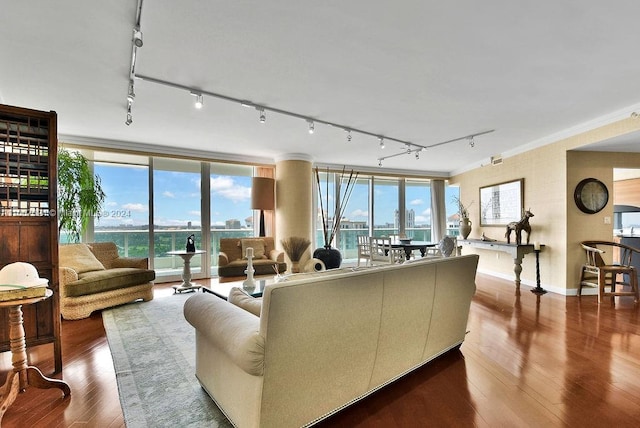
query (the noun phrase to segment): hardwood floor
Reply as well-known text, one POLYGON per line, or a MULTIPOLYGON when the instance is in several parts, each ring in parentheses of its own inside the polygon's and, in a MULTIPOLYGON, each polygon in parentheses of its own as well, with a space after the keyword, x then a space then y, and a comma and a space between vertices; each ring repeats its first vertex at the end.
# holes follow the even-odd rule
MULTIPOLYGON (((478 274, 478 289, 472 304, 467 337, 460 350, 451 352, 321 423, 320 427, 454 427, 463 426, 492 427, 640 427, 640 330, 638 320, 640 311, 629 297, 616 298, 616 306, 597 304, 596 296, 566 297, 549 293, 538 298, 524 287, 518 296, 512 282, 478 274)), ((110 353, 103 329, 101 316, 98 312, 85 321, 63 321, 63 378, 71 385, 72 396, 63 400, 59 391, 28 388, 7 411, 2 422, 2 427, 124 427, 110 353)), ((53 372, 52 348, 49 344, 29 350, 30 363, 39 366, 47 376, 53 372)), ((4 380, 11 363, 8 353, 0 354, 0 382, 4 380)), ((169 284, 156 286, 155 293, 170 293, 169 284)))

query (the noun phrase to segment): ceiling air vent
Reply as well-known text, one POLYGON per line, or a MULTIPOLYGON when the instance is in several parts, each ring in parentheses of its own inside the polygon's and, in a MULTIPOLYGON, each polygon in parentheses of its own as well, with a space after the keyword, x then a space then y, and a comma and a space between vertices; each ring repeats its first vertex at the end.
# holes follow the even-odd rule
POLYGON ((491 159, 491 164, 494 166, 499 165, 503 163, 503 159, 502 157, 498 155, 499 156, 492 156, 491 159))

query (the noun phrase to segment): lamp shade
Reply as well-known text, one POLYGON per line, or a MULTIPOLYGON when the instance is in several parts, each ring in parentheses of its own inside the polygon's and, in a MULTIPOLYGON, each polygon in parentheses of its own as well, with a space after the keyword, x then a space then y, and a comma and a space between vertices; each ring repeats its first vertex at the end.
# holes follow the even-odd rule
POLYGON ((251 204, 251 208, 259 210, 274 210, 275 206, 274 189, 275 185, 275 181, 273 178, 259 177, 252 177, 251 204))

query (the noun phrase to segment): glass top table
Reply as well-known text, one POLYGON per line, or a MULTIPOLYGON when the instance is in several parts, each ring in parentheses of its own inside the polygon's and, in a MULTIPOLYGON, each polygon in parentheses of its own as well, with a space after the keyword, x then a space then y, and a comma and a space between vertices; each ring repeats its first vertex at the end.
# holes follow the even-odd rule
POLYGON ((270 275, 268 276, 260 276, 254 277, 254 286, 245 285, 244 283, 245 279, 241 279, 230 281, 212 282, 210 285, 202 286, 202 291, 213 294, 226 300, 228 298, 231 288, 236 287, 243 289, 248 294, 254 297, 261 297, 266 286, 277 282, 274 275, 270 275))

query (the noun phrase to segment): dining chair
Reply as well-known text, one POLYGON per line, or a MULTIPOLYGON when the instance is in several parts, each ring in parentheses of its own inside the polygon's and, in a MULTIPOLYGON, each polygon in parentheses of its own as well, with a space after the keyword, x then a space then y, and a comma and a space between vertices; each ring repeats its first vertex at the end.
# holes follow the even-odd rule
POLYGON ((633 296, 636 303, 639 299, 638 280, 636 268, 630 264, 634 253, 640 253, 640 250, 621 243, 606 241, 585 241, 580 244, 586 255, 586 261, 582 266, 578 295, 581 295, 583 287, 594 287, 598 289, 598 303, 601 303, 605 296, 610 296, 613 304, 615 296, 633 296), (617 252, 616 262, 606 263, 602 255, 606 253, 603 247, 611 251, 613 257, 617 252), (628 287, 629 291, 624 290, 628 287))
POLYGON ((374 262, 389 263, 391 264, 396 263, 403 263, 405 260, 405 251, 401 248, 393 248, 391 245, 391 239, 388 237, 370 237, 370 258, 372 266, 374 262))
POLYGON ((369 236, 365 235, 357 235, 357 255, 358 259, 357 262, 357 266, 360 266, 361 260, 364 260, 365 266, 368 266, 371 259, 371 247, 370 240, 369 236))

